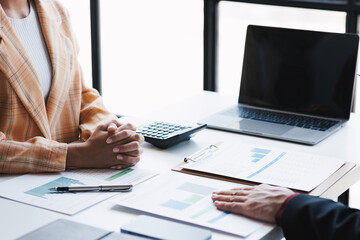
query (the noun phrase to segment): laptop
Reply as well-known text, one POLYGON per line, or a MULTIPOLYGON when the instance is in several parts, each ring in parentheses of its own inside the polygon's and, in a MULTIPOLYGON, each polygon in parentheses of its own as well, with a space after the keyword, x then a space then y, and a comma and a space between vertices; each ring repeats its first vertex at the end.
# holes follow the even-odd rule
POLYGON ((199 121, 206 124, 211 128, 266 137, 312 145, 316 144, 330 135, 343 126, 350 116, 354 86, 355 74, 359 37, 354 34, 343 34, 291 29, 262 26, 249 25, 247 29, 240 91, 237 105, 199 121))

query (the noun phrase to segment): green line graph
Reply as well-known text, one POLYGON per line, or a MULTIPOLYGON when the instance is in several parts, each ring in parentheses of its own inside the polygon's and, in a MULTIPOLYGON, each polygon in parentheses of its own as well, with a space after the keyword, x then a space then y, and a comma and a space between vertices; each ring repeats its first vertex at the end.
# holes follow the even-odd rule
POLYGON ((105 179, 105 181, 112 181, 120 177, 133 171, 135 170, 131 168, 128 169, 123 171, 116 174, 105 179))

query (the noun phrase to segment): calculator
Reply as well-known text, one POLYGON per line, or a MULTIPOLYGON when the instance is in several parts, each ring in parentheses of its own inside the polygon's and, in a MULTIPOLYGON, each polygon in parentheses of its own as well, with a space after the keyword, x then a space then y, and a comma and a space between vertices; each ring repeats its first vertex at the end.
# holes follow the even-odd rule
POLYGON ((183 125, 164 122, 152 122, 137 128, 136 132, 144 136, 146 142, 148 142, 155 146, 160 148, 165 149, 178 143, 182 141, 188 140, 197 132, 203 129, 208 125, 204 124, 201 124, 193 126, 185 126, 183 125))

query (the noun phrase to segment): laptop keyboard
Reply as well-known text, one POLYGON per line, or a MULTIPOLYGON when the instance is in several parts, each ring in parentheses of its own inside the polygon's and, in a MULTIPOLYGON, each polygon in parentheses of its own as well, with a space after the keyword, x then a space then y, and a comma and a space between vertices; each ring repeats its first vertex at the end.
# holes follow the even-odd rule
POLYGON ((249 119, 260 120, 262 121, 274 123, 287 125, 316 130, 325 131, 339 122, 336 121, 316 118, 294 115, 283 113, 273 112, 243 107, 239 107, 237 108, 233 108, 225 112, 225 115, 229 115, 249 119))

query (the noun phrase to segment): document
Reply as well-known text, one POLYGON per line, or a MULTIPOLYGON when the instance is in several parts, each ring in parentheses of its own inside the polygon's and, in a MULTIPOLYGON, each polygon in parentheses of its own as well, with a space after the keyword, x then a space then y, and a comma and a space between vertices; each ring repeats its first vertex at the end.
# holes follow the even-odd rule
POLYGON ((241 143, 221 143, 209 146, 198 153, 186 158, 187 163, 181 166, 184 169, 193 170, 201 172, 214 174, 259 183, 264 183, 281 186, 308 192, 312 190, 328 178, 344 164, 344 160, 319 155, 309 154, 282 149, 241 143))
POLYGON ((121 171, 112 169, 93 169, 75 170, 57 173, 32 174, 28 174, 17 177, 4 182, 0 183, 0 196, 6 198, 43 208, 55 211, 69 215, 72 215, 119 193, 120 192, 63 192, 49 191, 49 188, 55 187, 70 186, 93 185, 104 185, 129 184, 136 185, 158 174, 145 170, 136 166, 121 171))
POLYGON ((242 186, 242 184, 233 183, 174 172, 162 174, 141 185, 142 186, 126 196, 120 196, 116 203, 121 206, 186 222, 233 234, 244 237, 249 235, 260 227, 264 225, 264 223, 236 214, 221 211, 216 209, 211 199, 212 192, 216 190, 227 189, 242 186))

